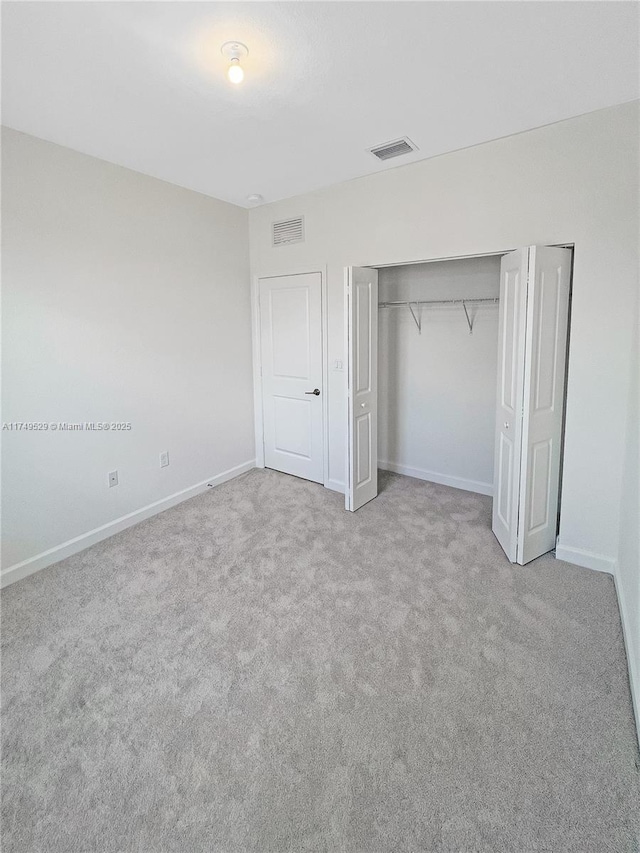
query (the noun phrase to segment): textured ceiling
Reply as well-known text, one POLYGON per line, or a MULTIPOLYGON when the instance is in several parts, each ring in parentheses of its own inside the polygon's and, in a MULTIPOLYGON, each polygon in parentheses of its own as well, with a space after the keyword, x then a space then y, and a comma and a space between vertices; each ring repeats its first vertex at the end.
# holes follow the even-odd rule
POLYGON ((269 2, 247 3, 168 2, 3 2, 2 7, 2 121, 6 125, 77 150, 246 207, 246 195, 259 192, 268 202, 638 98, 638 5, 630 2, 269 2), (249 45, 245 83, 236 88, 227 82, 219 46, 232 38, 249 45), (404 135, 409 136, 421 150, 388 163, 378 163, 366 149, 404 135))

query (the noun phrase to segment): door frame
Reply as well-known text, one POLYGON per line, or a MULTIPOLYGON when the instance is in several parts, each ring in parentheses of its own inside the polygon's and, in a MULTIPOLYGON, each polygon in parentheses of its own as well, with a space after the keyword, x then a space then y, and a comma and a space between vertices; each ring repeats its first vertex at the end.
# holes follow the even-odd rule
POLYGON ((311 268, 305 268, 279 273, 257 274, 252 277, 251 292, 253 372, 254 390, 255 467, 265 468, 264 433, 262 367, 262 350, 259 282, 263 279, 279 278, 311 274, 319 274, 321 278, 321 330, 322 352, 321 356, 322 370, 322 422, 323 484, 326 488, 329 481, 328 433, 328 341, 327 306, 327 267, 321 265, 311 268))

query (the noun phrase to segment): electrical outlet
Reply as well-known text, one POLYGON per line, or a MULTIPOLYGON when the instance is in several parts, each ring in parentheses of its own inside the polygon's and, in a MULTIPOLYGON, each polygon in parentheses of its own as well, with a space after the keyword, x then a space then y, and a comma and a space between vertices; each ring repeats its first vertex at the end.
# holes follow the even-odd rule
POLYGON ((165 451, 160 454, 160 466, 161 468, 169 466, 169 451, 165 451))
POLYGON ((113 487, 118 485, 118 471, 116 470, 108 473, 108 483, 109 487, 113 487))

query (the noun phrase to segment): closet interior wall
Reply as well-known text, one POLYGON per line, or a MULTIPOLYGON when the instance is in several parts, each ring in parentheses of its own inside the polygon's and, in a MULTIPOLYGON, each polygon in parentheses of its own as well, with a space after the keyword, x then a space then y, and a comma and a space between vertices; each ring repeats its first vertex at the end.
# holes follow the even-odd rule
MULTIPOLYGON (((466 306, 474 328, 471 335, 462 305, 433 305, 413 307, 421 326, 420 332, 408 307, 379 307, 379 399, 378 454, 381 468, 485 494, 492 494, 498 339, 498 303, 471 304, 466 306)), ((379 302, 415 300, 498 299, 500 287, 500 256, 492 256, 381 268, 379 272, 379 302)))

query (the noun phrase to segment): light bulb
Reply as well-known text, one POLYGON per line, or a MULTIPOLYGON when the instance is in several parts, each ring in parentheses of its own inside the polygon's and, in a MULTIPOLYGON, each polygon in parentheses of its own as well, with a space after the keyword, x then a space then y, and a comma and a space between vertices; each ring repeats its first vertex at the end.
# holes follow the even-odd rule
POLYGON ((239 58, 233 57, 227 71, 227 76, 231 83, 238 84, 244 80, 244 72, 240 64, 239 58))
POLYGON ((241 42, 234 40, 223 43, 221 49, 221 53, 229 62, 227 70, 227 79, 236 86, 244 80, 244 70, 241 65, 241 59, 247 56, 249 52, 247 46, 241 42))

